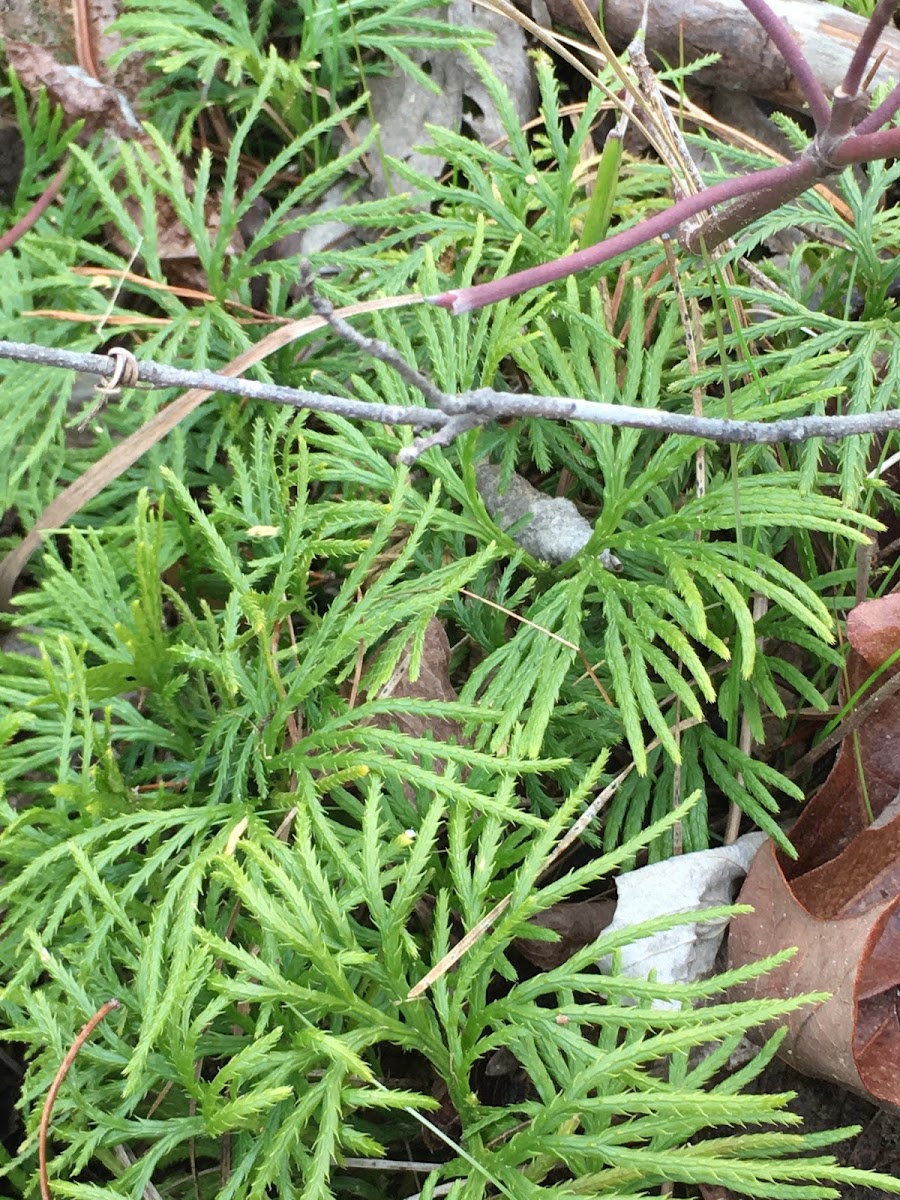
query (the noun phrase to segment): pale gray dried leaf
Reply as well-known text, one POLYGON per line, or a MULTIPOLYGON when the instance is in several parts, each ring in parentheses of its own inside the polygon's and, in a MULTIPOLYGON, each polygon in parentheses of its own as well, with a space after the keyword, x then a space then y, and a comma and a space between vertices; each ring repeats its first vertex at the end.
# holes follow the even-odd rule
MULTIPOLYGON (((494 75, 506 88, 520 122, 527 122, 537 111, 537 91, 532 62, 527 53, 527 43, 524 31, 515 21, 500 13, 486 9, 468 0, 450 0, 448 22, 457 27, 483 29, 495 34, 493 45, 479 50, 494 75)), ((468 58, 455 54, 454 60, 461 76, 464 95, 480 109, 480 114, 467 115, 466 119, 483 143, 490 145, 505 138, 504 127, 485 85, 468 58)))
MULTIPOLYGON (((446 165, 438 155, 422 153, 419 148, 431 143, 425 126, 432 125, 458 132, 465 122, 486 145, 505 139, 504 126, 489 93, 466 53, 452 48, 445 51, 413 52, 410 56, 440 90, 438 95, 402 72, 372 80, 369 88, 372 113, 379 128, 379 145, 368 154, 366 161, 371 173, 371 190, 380 198, 392 192, 385 175, 383 156, 399 159, 420 173, 437 179, 446 165)), ((456 28, 482 28, 494 34, 494 45, 478 49, 496 78, 506 86, 520 123, 528 122, 537 110, 537 93, 532 64, 528 57, 524 32, 514 21, 478 6, 468 0, 452 0, 448 6, 432 11, 456 28)), ((357 124, 356 137, 365 138, 372 126, 368 117, 357 124)), ((393 191, 403 192, 410 187, 403 179, 392 180, 393 191)))
MULTIPOLYGON (((366 161, 371 174, 370 187, 375 197, 384 198, 392 192, 409 190, 408 182, 394 176, 389 187, 385 171, 385 157, 399 159, 419 173, 436 178, 444 171, 444 164, 440 157, 426 154, 417 148, 431 142, 424 125, 429 124, 458 131, 462 115, 462 89, 458 86, 459 74, 451 60, 451 53, 435 52, 430 64, 430 77, 441 89, 440 95, 435 95, 405 73, 373 79, 369 87, 371 107, 378 125, 378 143, 368 154, 366 161)), ((357 125, 356 134, 361 140, 370 132, 372 122, 366 117, 357 125)))
MULTIPOLYGON (((674 857, 639 868, 616 879, 618 898, 616 913, 609 927, 610 933, 646 922, 663 915, 703 910, 730 904, 757 851, 767 839, 767 835, 757 832, 744 835, 730 845, 674 857)), ((652 971, 658 980, 688 982, 711 973, 727 924, 726 920, 686 923, 636 941, 621 950, 621 975, 646 979, 652 971)), ((608 958, 600 968, 610 970, 608 958)))

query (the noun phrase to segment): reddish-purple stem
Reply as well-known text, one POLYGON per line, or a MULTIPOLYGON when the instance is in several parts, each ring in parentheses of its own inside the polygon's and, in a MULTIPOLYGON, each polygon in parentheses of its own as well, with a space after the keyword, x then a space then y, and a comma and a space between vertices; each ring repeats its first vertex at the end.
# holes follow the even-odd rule
POLYGON ((113 998, 104 1003, 82 1028, 73 1041, 54 1077, 46 1096, 39 1128, 38 1148, 40 1188, 42 1200, 52 1200, 49 1180, 47 1146, 50 1121, 56 1098, 62 1084, 80 1049, 96 1027, 108 1013, 121 1007, 119 999, 113 998))
POLYGON ((879 159, 900 157, 900 128, 891 128, 871 133, 853 135, 845 139, 834 151, 831 156, 834 164, 838 167, 879 159))
POLYGON ((68 171, 68 162, 66 162, 55 175, 42 194, 21 220, 3 235, 0 239, 0 253, 4 252, 17 242, 35 223, 52 202, 60 190, 68 171))
POLYGON ((828 100, 810 64, 802 52, 787 23, 773 11, 765 0, 743 0, 744 5, 762 27, 783 57, 807 101, 817 130, 824 130, 827 126, 831 115, 828 100))
POLYGON ((879 106, 861 120, 854 128, 854 134, 858 135, 869 134, 877 131, 900 111, 900 82, 891 91, 879 106))
POLYGON ((859 92, 864 72, 878 40, 892 18, 897 5, 897 0, 879 0, 869 19, 854 53, 843 81, 838 92, 849 98, 855 98, 859 92))
MULTIPOLYGON (((721 182, 682 200, 671 207, 597 244, 503 278, 471 287, 451 290, 428 299, 432 303, 448 309, 455 315, 474 310, 568 276, 581 270, 597 266, 632 250, 655 237, 673 231, 684 221, 719 203, 723 203, 757 192, 771 192, 775 198, 761 210, 768 211, 779 204, 781 195, 795 195, 798 182, 808 178, 807 187, 812 185, 818 176, 816 164, 804 156, 790 163, 721 182)), ((723 238, 712 237, 708 244, 710 248, 723 238)))
POLYGON ((782 181, 776 185, 756 190, 728 205, 725 209, 714 214, 696 231, 692 231, 684 241, 687 248, 699 254, 703 248, 712 249, 741 230, 754 221, 802 194, 822 178, 824 170, 812 155, 805 155, 788 165, 794 169, 790 174, 785 173, 782 181))

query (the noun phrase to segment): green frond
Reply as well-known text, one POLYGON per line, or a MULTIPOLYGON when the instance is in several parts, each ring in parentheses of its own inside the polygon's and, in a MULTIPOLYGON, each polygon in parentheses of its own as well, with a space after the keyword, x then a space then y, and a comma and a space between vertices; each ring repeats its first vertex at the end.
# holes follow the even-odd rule
MULTIPOLYGON (((557 936, 534 919, 596 892, 638 861, 708 847, 724 805, 732 803, 787 851, 778 806, 803 795, 778 769, 737 745, 742 724, 757 741, 804 706, 827 710, 844 660, 835 623, 856 602, 857 551, 896 503, 886 469, 897 435, 825 445, 704 449, 706 491, 696 489, 698 440, 550 420, 493 422, 400 467, 413 430, 280 410, 221 396, 211 398, 74 517, 30 562, 0 675, 0 1016, 24 1058, 21 1149, 0 1158, 0 1177, 18 1194, 34 1190, 40 1106, 75 1033, 109 995, 123 1002, 82 1049, 53 1112, 53 1188, 60 1196, 248 1200, 333 1197, 361 1188, 353 1157, 395 1159, 429 1143, 435 1168, 408 1189, 429 1197, 641 1197, 672 1183, 799 1200, 862 1184, 899 1185, 839 1166, 822 1150, 845 1133, 797 1134, 785 1097, 746 1090, 777 1044, 729 1076, 725 1064, 744 1034, 820 998, 732 1002, 726 990, 786 961, 789 954, 687 985, 621 975, 621 947, 695 919, 725 922, 733 906, 604 933, 549 969, 524 968, 521 947, 557 936), (487 512, 475 470, 485 460, 576 506, 594 532, 578 555, 557 565, 535 560, 487 512), (392 693, 391 680, 426 678, 433 620, 451 647, 440 699, 392 693), (635 764, 572 860, 554 855, 585 808, 627 763, 635 764), (508 1072, 519 1092, 501 1092, 494 1071, 508 1072)), ((550 58, 535 58, 542 120, 527 130, 478 49, 488 39, 448 25, 420 0, 130 1, 117 27, 149 60, 147 143, 77 142, 45 95, 30 101, 14 77, 8 89, 24 139, 26 168, 9 216, 19 219, 64 151, 72 158, 71 186, 0 264, 0 308, 7 337, 94 351, 120 329, 141 356, 181 366, 221 367, 260 339, 243 306, 266 307, 274 319, 304 317, 296 257, 280 241, 336 219, 362 235, 312 254, 322 293, 336 305, 502 276, 573 248, 589 209, 584 166, 605 100, 598 88, 575 115, 550 58), (439 178, 391 164, 417 195, 356 202, 377 129, 350 146, 342 132, 368 110, 367 80, 398 68, 433 90, 422 54, 465 53, 507 132, 505 146, 483 146, 459 129, 429 129, 430 148, 447 166, 439 178), (166 245, 171 233, 194 253, 200 298, 179 294, 166 245), (266 203, 259 230, 245 241, 241 221, 266 203), (349 188, 337 207, 317 207, 339 182, 349 188), (205 135, 213 113, 224 144, 205 135)), ((429 304, 354 317, 452 393, 486 386, 688 412, 699 387, 706 414, 751 419, 896 407, 900 354, 891 296, 898 215, 883 197, 900 175, 898 165, 872 167, 866 191, 845 179, 852 228, 816 193, 757 223, 751 241, 803 213, 843 245, 806 241, 771 270, 786 294, 762 292, 737 273, 727 292, 687 259, 679 281, 702 304, 694 373, 658 245, 643 246, 620 277, 618 265, 459 320, 429 304)), ((58 491, 170 401, 171 392, 130 391, 97 412, 92 388, 48 369, 7 365, 0 428, 2 505, 27 527, 58 491)), ((411 407, 425 400, 390 367, 321 329, 254 366, 253 377, 411 407)), ((628 225, 665 202, 666 170, 622 156, 614 219, 628 225)), ((373 1173, 365 1192, 375 1200, 398 1186, 373 1173)), ((752 153, 729 149, 727 167, 761 165, 752 153)))

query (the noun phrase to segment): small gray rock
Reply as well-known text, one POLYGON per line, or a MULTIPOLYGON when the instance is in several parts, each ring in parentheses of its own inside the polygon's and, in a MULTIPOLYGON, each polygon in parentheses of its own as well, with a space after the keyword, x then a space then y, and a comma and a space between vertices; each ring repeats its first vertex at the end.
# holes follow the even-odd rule
MULTIPOLYGON (((557 565, 577 555, 588 542, 593 532, 591 524, 582 516, 572 502, 564 498, 547 497, 514 472, 511 476, 508 488, 500 493, 500 467, 484 462, 476 467, 476 480, 486 508, 501 529, 507 530, 531 513, 531 518, 513 537, 533 557, 557 565)), ((607 549, 598 557, 607 569, 617 570, 622 565, 607 549)))

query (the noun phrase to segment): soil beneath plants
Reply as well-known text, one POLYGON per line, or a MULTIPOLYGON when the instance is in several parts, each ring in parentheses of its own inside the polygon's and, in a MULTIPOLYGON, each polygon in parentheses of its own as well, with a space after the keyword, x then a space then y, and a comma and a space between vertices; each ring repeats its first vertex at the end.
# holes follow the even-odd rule
MULTIPOLYGON (((803 1117, 805 1130, 810 1133, 850 1125, 861 1126, 860 1135, 829 1147, 843 1165, 867 1169, 889 1175, 900 1176, 900 1115, 882 1109, 831 1083, 806 1077, 776 1059, 761 1074, 753 1087, 748 1089, 757 1092, 773 1092, 794 1091, 798 1095, 789 1107, 803 1117)), ((874 1188, 848 1187, 841 1193, 848 1200, 888 1200, 892 1193, 874 1188)))

